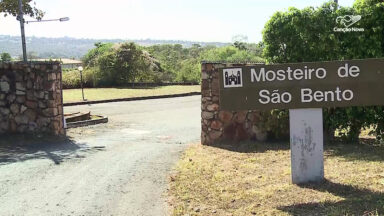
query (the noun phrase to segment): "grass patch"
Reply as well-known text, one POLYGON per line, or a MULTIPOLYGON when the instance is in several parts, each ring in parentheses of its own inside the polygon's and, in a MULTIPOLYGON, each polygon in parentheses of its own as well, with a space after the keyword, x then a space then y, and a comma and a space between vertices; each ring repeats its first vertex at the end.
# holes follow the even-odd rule
MULTIPOLYGON (((127 98, 134 97, 153 96, 173 94, 177 94, 193 92, 200 92, 200 85, 194 85, 190 86, 162 86, 158 87, 138 88, 85 88, 84 91, 85 98, 88 100, 101 100, 110 99, 127 98)), ((73 102, 82 101, 82 94, 81 89, 64 89, 63 92, 63 98, 64 102, 73 102)))
POLYGON ((195 145, 189 148, 177 165, 174 172, 170 178, 170 204, 173 210, 173 215, 384 215, 384 146, 347 145, 326 146, 324 155, 325 159, 325 180, 322 184, 295 185, 291 183, 290 158, 289 144, 258 144, 244 143, 235 149, 230 147, 214 147, 195 145))

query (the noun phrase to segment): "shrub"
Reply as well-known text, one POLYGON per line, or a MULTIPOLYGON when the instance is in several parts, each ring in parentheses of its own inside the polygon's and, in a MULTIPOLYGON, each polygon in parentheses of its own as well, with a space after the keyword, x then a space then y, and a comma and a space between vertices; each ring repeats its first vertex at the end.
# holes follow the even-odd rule
MULTIPOLYGON (((332 1, 325 4, 318 8, 309 7, 302 9, 290 8, 285 12, 276 12, 266 24, 263 31, 264 56, 268 63, 281 63, 304 62, 372 58, 379 58, 384 56, 384 39, 383 41, 384 17, 383 2, 378 0, 357 0, 353 7, 337 7, 332 1), (355 27, 364 27, 366 31, 358 34, 348 34, 337 32, 333 32, 336 17, 347 14, 358 14, 365 18, 360 22, 356 23, 355 27)), ((384 127, 383 123, 384 113, 382 107, 348 107, 346 108, 331 108, 323 109, 325 130, 331 139, 336 129, 344 131, 343 137, 348 141, 357 141, 361 128, 366 128, 374 125, 378 139, 382 137, 384 127)), ((280 109, 281 115, 284 117, 287 111, 280 109)), ((288 118, 281 120, 288 123, 288 118)))

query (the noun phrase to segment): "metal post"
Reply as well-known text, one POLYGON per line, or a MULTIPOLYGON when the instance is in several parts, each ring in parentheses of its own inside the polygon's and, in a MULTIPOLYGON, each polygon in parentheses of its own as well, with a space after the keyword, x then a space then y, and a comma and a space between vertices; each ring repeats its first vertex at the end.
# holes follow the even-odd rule
POLYGON ((22 43, 23 57, 23 61, 26 62, 27 62, 26 45, 25 37, 24 22, 23 13, 22 0, 19 0, 19 14, 18 18, 20 22, 21 35, 22 43))
POLYGON ((83 101, 85 101, 83 87, 83 81, 82 74, 82 70, 80 70, 81 86, 82 92, 82 97, 83 101))

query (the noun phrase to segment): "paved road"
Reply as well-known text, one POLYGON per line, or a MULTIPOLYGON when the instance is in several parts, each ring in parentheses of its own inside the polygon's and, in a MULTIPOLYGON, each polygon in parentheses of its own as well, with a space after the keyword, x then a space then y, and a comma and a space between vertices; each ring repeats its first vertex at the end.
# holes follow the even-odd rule
POLYGON ((66 107, 64 112, 69 112, 81 110, 89 110, 94 114, 101 114, 109 116, 109 123, 81 128, 67 130, 72 141, 59 144, 41 144, 41 146, 15 150, 13 153, 0 157, 0 215, 166 215, 167 207, 166 202, 167 176, 172 167, 188 144, 199 142, 200 138, 200 96, 179 98, 115 103, 66 107))

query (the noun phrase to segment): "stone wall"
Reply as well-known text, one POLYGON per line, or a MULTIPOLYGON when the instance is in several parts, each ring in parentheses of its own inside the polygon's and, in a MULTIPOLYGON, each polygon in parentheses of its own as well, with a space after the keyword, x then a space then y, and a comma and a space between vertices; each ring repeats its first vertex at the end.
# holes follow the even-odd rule
POLYGON ((202 63, 202 83, 201 87, 202 97, 201 110, 202 108, 201 117, 202 117, 201 122, 202 127, 201 142, 205 145, 212 145, 220 142, 227 141, 235 142, 245 140, 252 140, 265 141, 267 137, 267 132, 263 130, 262 121, 261 122, 262 115, 260 111, 254 110, 248 110, 233 112, 221 109, 219 98, 220 92, 219 73, 219 69, 225 67, 252 65, 252 64, 205 63, 202 63))
POLYGON ((61 67, 59 62, 48 62, 50 63, 34 62, 25 63, 17 62, 10 63, 0 63, 0 134, 17 133, 45 133, 59 135, 64 135, 65 131, 63 125, 63 114, 61 80, 61 67))

